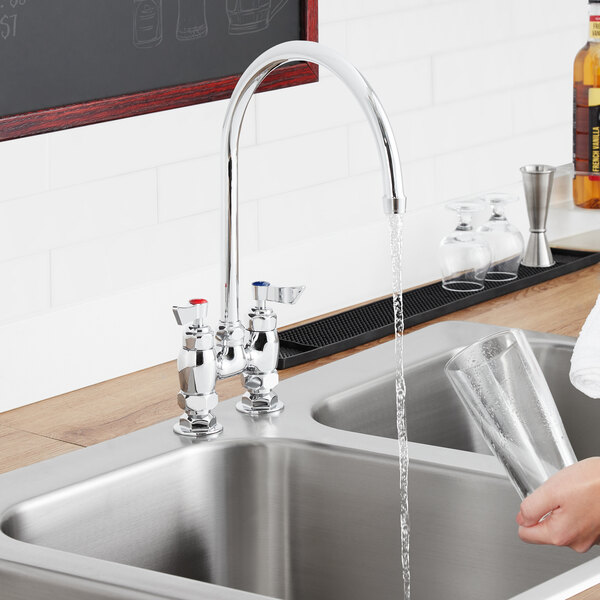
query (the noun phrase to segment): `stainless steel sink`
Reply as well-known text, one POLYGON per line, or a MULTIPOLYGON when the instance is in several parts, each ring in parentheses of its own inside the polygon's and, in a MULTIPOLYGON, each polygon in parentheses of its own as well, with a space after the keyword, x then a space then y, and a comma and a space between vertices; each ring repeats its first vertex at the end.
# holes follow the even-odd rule
MULTIPOLYGON (((372 402, 385 387, 393 366, 391 344, 384 345, 283 382, 279 392, 287 407, 280 415, 252 419, 235 411, 235 400, 222 403, 215 411, 226 429, 219 438, 195 442, 173 435, 171 421, 0 476, 0 597, 4 600, 194 599, 379 600, 402 597, 400 550, 397 442, 390 438, 329 427, 313 419, 326 406, 333 410, 347 395, 356 404, 359 390, 376 390, 373 396, 363 393, 362 400, 375 412, 387 403, 372 402)), ((494 456, 410 442, 411 559, 413 599, 535 599, 564 598, 600 581, 600 551, 579 555, 569 550, 525 545, 518 538, 514 521, 520 502, 494 456)), ((441 324, 409 335, 405 344, 410 363, 422 367, 489 332, 491 328, 469 324, 441 324)), ((442 431, 432 416, 431 431, 442 431)), ((427 418, 418 425, 425 432, 427 418)))
MULTIPOLYGON (((407 419, 408 439, 415 442, 487 454, 492 454, 475 426, 474 422, 462 405, 444 373, 444 365, 457 349, 439 350, 421 361, 407 353, 405 372, 407 389, 407 419)), ((600 403, 589 398, 573 387, 569 380, 570 361, 575 339, 552 335, 529 332, 528 337, 549 385, 578 459, 600 455, 600 437, 597 430, 600 419, 600 403)), ((339 429, 396 439, 394 378, 391 372, 370 384, 345 389, 317 404, 314 409, 314 418, 321 423, 339 429)), ((462 345, 457 338, 457 346, 462 345)))

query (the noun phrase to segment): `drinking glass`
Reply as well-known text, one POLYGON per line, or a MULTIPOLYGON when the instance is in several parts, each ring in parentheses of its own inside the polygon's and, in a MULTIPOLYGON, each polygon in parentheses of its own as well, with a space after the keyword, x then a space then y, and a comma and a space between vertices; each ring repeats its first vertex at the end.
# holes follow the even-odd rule
POLYGON ((479 430, 493 452, 505 468, 509 477, 523 500, 553 474, 577 461, 549 388, 532 350, 523 332, 512 328, 484 338, 464 349, 449 360, 445 367, 445 372, 461 400, 475 421, 479 430))
POLYGON ((488 241, 492 254, 492 262, 485 279, 489 281, 502 282, 517 279, 519 267, 524 253, 524 241, 520 231, 506 219, 505 212, 506 205, 517 200, 517 196, 507 193, 491 193, 483 196, 482 200, 487 204, 491 204, 492 214, 489 220, 476 230, 488 241))
POLYGON ((454 232, 441 241, 439 253, 442 276, 442 285, 444 289, 455 292, 471 292, 483 289, 485 278, 491 262, 491 251, 489 245, 482 235, 474 231, 471 223, 472 215, 483 210, 485 204, 479 199, 473 199, 449 202, 445 207, 458 213, 459 222, 454 232))

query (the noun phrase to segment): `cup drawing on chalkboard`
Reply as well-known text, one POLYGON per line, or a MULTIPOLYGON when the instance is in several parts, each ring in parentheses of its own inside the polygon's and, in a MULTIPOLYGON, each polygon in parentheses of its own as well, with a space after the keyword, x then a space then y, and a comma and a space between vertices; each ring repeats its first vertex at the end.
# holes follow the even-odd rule
POLYGON ((162 8, 162 0, 133 0, 133 43, 136 48, 151 48, 159 45, 162 41, 163 28, 162 21, 163 17, 162 8))
POLYGON ((208 33, 208 27, 206 17, 206 5, 205 0, 178 0, 178 15, 176 35, 177 40, 182 41, 187 41, 205 37, 208 33))
POLYGON ((252 33, 266 29, 274 17, 286 4, 288 0, 227 0, 226 8, 229 21, 229 35, 236 35, 252 33))

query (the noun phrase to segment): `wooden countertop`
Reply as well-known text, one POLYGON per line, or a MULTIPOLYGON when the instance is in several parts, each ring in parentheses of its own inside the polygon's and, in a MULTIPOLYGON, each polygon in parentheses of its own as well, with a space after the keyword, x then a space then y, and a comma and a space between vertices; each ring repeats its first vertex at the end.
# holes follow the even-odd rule
MULTIPOLYGON (((163 364, 0 414, 0 473, 107 440, 170 418, 176 418, 181 412, 174 400, 179 388, 175 361, 163 364)), ((529 288, 468 308, 411 329, 407 333, 433 323, 449 320, 460 320, 515 327, 576 337, 600 293, 600 264, 529 288)), ((391 336, 362 346, 280 372, 281 379, 285 379, 390 340, 391 336)), ((218 382, 217 389, 221 400, 241 394, 242 388, 237 378, 218 382)), ((600 585, 573 598, 572 600, 589 600, 600 599, 600 585)))

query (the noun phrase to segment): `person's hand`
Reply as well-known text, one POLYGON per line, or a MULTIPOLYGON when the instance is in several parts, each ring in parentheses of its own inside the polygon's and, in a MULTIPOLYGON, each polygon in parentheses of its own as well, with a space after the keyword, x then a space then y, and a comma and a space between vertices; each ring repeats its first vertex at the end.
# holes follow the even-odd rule
POLYGON ((555 474, 523 501, 516 520, 519 526, 519 537, 525 542, 537 544, 550 544, 558 546, 567 546, 578 552, 586 552, 595 544, 600 543, 600 457, 593 457, 570 466, 555 474), (540 522, 539 521, 552 510, 550 515, 540 522))

